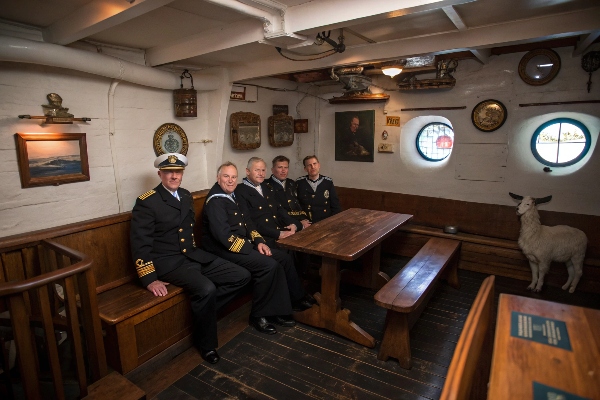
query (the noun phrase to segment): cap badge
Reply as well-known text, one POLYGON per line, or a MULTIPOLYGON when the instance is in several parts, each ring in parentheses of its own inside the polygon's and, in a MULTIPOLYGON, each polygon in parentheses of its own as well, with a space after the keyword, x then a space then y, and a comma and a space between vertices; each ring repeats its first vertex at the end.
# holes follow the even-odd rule
POLYGON ((173 164, 177 162, 177 156, 173 155, 169 155, 168 158, 168 162, 171 164, 173 164))

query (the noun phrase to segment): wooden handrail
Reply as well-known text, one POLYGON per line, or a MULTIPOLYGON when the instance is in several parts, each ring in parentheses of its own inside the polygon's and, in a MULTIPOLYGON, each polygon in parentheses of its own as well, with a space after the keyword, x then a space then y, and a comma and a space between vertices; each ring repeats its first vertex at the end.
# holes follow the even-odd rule
POLYGON ((70 266, 40 275, 35 277, 20 281, 0 282, 0 297, 6 296, 30 290, 76 274, 82 272, 91 268, 93 261, 84 254, 55 242, 50 240, 42 240, 40 243, 63 255, 72 259, 78 260, 78 262, 70 266))

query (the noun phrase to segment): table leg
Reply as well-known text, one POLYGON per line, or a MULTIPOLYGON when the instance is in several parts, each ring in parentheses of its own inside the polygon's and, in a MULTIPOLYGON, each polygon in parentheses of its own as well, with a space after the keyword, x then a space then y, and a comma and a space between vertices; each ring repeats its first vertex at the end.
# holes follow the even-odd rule
POLYGON ((323 257, 321 273, 321 289, 322 293, 315 294, 318 304, 305 311, 295 313, 294 318, 298 321, 313 326, 327 329, 365 346, 372 348, 376 345, 374 338, 350 320, 350 310, 341 308, 341 300, 339 296, 340 280, 340 273, 339 260, 323 257))
POLYGON ((390 280, 389 276, 380 270, 381 244, 379 244, 367 252, 360 258, 362 262, 362 266, 360 271, 353 271, 345 270, 343 276, 343 282, 367 288, 378 290, 390 280))

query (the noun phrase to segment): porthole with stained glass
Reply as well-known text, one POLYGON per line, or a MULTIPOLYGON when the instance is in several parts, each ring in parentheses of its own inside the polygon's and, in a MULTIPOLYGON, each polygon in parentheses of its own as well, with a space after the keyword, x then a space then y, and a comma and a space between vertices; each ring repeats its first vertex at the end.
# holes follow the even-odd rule
POLYGON ((454 130, 447 124, 439 122, 434 122, 426 125, 419 131, 416 140, 416 146, 419 153, 426 160, 434 162, 441 161, 447 158, 452 151, 454 140, 454 130))
POLYGON ((532 137, 531 142, 531 150, 535 158, 544 165, 555 167, 560 167, 572 165, 580 161, 587 153, 591 144, 591 137, 588 128, 580 122, 576 120, 568 118, 559 118, 548 121, 537 128, 532 137))

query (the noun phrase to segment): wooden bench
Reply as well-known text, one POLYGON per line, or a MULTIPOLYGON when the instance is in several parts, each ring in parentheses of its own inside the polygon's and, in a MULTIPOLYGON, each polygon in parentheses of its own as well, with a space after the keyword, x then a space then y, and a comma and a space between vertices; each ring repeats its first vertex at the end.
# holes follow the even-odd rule
POLYGON ((383 339, 379 350, 378 359, 386 361, 390 356, 398 359, 400 366, 407 369, 411 368, 411 357, 409 332, 428 302, 440 278, 446 279, 451 286, 458 288, 457 264, 460 241, 432 237, 408 263, 405 267, 378 291, 375 296, 375 304, 388 309, 383 339))
MULTIPOLYGON (((40 272, 30 254, 35 254, 41 240, 49 239, 84 254, 93 260, 92 269, 95 275, 99 314, 105 334, 104 343, 108 365, 122 374, 126 374, 178 342, 183 343, 179 351, 183 351, 192 344, 182 341, 191 334, 192 321, 190 303, 182 289, 174 285, 167 286, 168 296, 156 297, 140 285, 131 258, 131 251, 129 243, 131 212, 114 215, 0 239, 0 282, 26 279, 40 272)), ((208 190, 193 193, 196 216, 195 236, 200 238, 201 213, 208 190)), ((0 302, 0 312, 6 310, 0 302)))
POLYGON ((471 308, 468 315, 452 358, 440 400, 486 399, 487 395, 487 390, 490 373, 493 341, 492 322, 495 316, 494 307, 494 276, 490 276, 484 280, 471 308))

